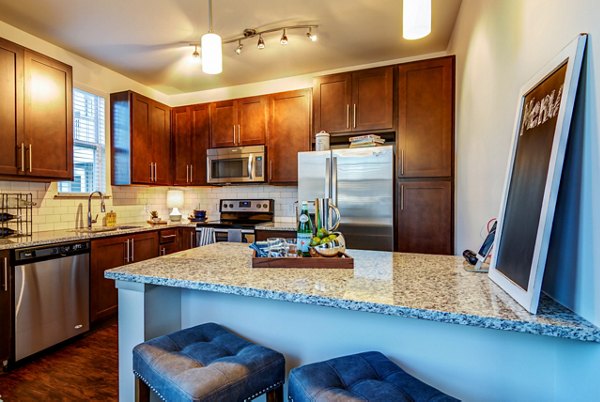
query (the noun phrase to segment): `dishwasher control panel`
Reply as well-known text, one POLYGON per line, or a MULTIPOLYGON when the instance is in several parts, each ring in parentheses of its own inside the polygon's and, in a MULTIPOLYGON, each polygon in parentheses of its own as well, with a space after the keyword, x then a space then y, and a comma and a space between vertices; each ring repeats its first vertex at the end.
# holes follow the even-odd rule
POLYGON ((15 261, 21 263, 32 260, 43 259, 81 254, 89 251, 89 242, 82 242, 78 243, 74 243, 58 245, 34 247, 22 249, 17 249, 15 252, 15 261))

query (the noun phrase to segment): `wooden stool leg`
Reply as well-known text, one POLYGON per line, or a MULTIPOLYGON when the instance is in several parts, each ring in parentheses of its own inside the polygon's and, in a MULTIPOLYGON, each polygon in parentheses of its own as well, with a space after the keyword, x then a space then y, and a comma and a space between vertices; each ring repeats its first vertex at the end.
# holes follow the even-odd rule
POLYGON ((281 386, 276 389, 270 391, 266 394, 266 398, 267 402, 283 402, 283 386, 281 386))
POLYGON ((150 390, 147 384, 138 377, 136 375, 135 380, 136 387, 135 385, 136 402, 149 402, 150 398, 150 390))

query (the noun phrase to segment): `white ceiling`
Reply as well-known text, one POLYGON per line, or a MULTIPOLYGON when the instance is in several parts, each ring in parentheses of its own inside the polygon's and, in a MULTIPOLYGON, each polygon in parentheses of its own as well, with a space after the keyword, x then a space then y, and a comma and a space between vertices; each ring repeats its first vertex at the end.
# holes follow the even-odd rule
POLYGON ((289 43, 285 48, 279 44, 280 33, 265 35, 266 49, 258 51, 255 40, 247 40, 241 56, 234 54, 235 44, 224 45, 223 73, 216 76, 201 74, 200 67, 189 64, 193 48, 188 47, 188 42, 197 42, 202 34, 208 31, 208 0, 43 0, 0 0, 0 20, 112 69, 167 94, 175 94, 261 81, 414 56, 446 50, 462 0, 432 0, 432 34, 421 40, 409 41, 402 39, 402 0, 213 0, 214 31, 222 36, 224 40, 240 35, 244 28, 268 28, 281 25, 306 24, 319 24, 318 41, 314 44, 305 37, 306 31, 288 31, 289 43))

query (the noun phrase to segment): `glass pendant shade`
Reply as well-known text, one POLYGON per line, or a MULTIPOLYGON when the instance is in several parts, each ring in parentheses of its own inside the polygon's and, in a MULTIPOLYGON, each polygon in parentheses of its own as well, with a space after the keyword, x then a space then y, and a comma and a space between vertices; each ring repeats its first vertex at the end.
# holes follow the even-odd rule
POLYGON ((431 30, 431 0, 403 0, 403 37, 409 40, 413 40, 422 38, 430 34, 431 30))
POLYGON ((202 63, 202 71, 207 74, 220 74, 222 71, 222 41, 220 36, 214 33, 210 32, 203 35, 201 39, 202 63))

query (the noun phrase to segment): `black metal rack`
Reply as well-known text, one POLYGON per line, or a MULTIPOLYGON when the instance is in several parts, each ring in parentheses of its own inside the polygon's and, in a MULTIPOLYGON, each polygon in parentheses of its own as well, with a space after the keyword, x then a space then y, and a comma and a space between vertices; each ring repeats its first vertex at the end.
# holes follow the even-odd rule
POLYGON ((32 200, 32 193, 0 193, 0 238, 15 236, 32 236, 32 211, 35 204, 32 200))

